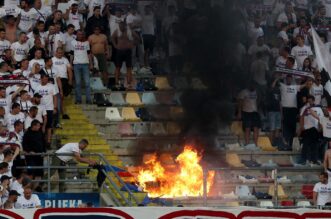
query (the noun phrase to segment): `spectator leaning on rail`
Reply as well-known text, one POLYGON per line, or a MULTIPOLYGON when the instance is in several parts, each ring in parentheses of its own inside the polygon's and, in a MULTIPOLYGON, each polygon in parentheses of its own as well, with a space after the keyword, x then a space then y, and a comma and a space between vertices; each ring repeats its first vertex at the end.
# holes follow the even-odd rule
MULTIPOLYGON (((86 163, 92 166, 96 164, 96 161, 91 160, 87 158, 83 158, 81 155, 82 151, 86 149, 88 145, 88 141, 86 139, 82 139, 79 143, 68 143, 61 147, 60 149, 55 152, 56 156, 53 157, 52 162, 52 166, 59 166, 63 167, 67 165, 68 162, 74 158, 79 162, 84 163, 86 163), (71 155, 61 155, 63 154, 73 154, 71 155)), ((66 170, 63 168, 53 168, 50 173, 51 179, 53 178, 54 180, 54 174, 56 170, 58 171, 59 179, 61 180, 65 179, 66 175, 66 170)), ((59 189, 60 193, 65 191, 64 182, 60 182, 59 185, 59 189)))

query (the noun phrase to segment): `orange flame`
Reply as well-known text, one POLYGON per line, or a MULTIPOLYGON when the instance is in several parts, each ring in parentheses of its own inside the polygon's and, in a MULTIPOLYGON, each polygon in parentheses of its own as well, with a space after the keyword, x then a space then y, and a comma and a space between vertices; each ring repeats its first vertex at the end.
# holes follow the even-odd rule
MULTIPOLYGON (((144 191, 148 192, 150 197, 159 197, 161 196, 165 198, 182 197, 188 196, 192 197, 203 196, 203 169, 199 163, 202 157, 198 154, 197 150, 190 146, 185 146, 183 152, 175 159, 177 167, 175 171, 171 170, 165 166, 162 166, 160 160, 159 162, 155 153, 148 160, 144 162, 144 166, 139 171, 137 178, 139 185, 143 187, 144 191)), ((209 170, 207 178, 207 193, 209 192, 214 180, 215 172, 209 170)))

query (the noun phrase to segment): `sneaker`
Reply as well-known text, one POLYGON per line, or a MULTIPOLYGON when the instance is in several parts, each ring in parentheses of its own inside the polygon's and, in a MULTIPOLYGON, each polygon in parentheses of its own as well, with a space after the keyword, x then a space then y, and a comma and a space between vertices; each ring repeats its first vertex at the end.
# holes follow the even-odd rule
POLYGON ((67 114, 63 114, 62 119, 69 120, 70 120, 70 118, 67 114))
POLYGON ((55 127, 55 128, 60 129, 62 129, 62 126, 60 124, 56 124, 55 127))

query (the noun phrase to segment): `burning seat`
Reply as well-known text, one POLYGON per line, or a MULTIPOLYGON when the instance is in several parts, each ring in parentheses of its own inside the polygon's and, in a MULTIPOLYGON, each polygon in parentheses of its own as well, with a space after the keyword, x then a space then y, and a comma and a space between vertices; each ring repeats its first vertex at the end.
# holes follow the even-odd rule
POLYGON ((121 106, 126 104, 125 100, 124 99, 122 94, 118 92, 112 92, 110 95, 109 99, 110 101, 113 105, 117 105, 121 106))
POLYGON ((140 106, 144 104, 141 101, 139 94, 135 92, 129 92, 131 93, 127 93, 126 98, 127 105, 128 104, 134 106, 140 106))
POLYGON ((111 121, 123 121, 123 119, 120 115, 119 111, 117 107, 108 107, 106 110, 105 114, 105 118, 111 121))

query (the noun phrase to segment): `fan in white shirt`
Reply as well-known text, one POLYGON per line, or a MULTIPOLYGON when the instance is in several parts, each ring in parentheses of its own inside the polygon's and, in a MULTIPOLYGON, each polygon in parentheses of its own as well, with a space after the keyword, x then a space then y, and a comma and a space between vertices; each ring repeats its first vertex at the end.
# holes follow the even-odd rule
POLYGON ((71 24, 74 25, 76 31, 80 29, 83 25, 83 16, 78 11, 78 5, 77 3, 73 3, 69 9, 69 11, 68 9, 64 15, 64 18, 67 22, 67 24, 71 24))
POLYGON ((4 157, 3 162, 9 163, 8 164, 8 171, 3 175, 6 175, 10 177, 12 177, 12 170, 13 162, 18 155, 19 155, 20 151, 20 147, 16 147, 15 151, 13 151, 13 150, 9 148, 4 150, 3 153, 4 157))
POLYGON ((25 115, 21 111, 20 105, 17 103, 13 103, 11 112, 5 115, 5 120, 7 125, 7 129, 12 132, 15 130, 14 125, 16 121, 19 121, 23 123, 24 124, 25 119, 25 115))
POLYGON ((25 87, 21 86, 16 91, 15 90, 13 94, 9 95, 6 94, 6 88, 2 87, 0 87, 0 106, 4 108, 6 112, 6 114, 10 114, 9 113, 11 109, 11 106, 12 102, 16 97, 24 88, 25 87))
POLYGON ((22 9, 20 13, 18 22, 18 27, 21 31, 28 32, 32 31, 32 29, 35 23, 36 19, 36 15, 34 10, 29 7, 27 0, 25 1, 21 1, 21 7, 22 9))
POLYGON ((296 37, 297 43, 298 45, 292 48, 291 55, 295 57, 298 67, 298 69, 302 69, 304 60, 307 58, 308 58, 313 55, 311 48, 308 46, 304 45, 304 40, 303 36, 300 36, 300 35, 296 37))
POLYGON ((56 89, 54 85, 48 82, 49 78, 48 75, 44 74, 42 74, 41 77, 41 83, 37 88, 36 86, 35 93, 41 94, 40 95, 42 96, 41 102, 41 106, 42 105, 45 107, 46 111, 53 111, 57 106, 57 102, 56 93, 57 95, 56 89))
POLYGON ((16 6, 5 6, 1 8, 0 9, 0 16, 1 18, 7 16, 12 15, 10 16, 19 17, 17 16, 21 13, 21 9, 16 6))
POLYGON ((42 50, 40 49, 36 49, 34 56, 34 59, 30 60, 29 65, 29 70, 32 70, 33 65, 36 63, 38 63, 41 69, 45 67, 45 61, 42 57, 42 50))
POLYGON ((31 101, 34 107, 35 105, 38 109, 37 113, 36 118, 42 125, 43 123, 43 130, 45 130, 47 118, 47 113, 44 106, 40 104, 42 103, 41 102, 42 96, 40 94, 36 93, 33 97, 31 101))
POLYGON ((326 206, 324 205, 331 202, 331 184, 329 183, 328 182, 328 174, 326 173, 322 173, 320 176, 320 182, 315 184, 314 188, 313 189, 313 201, 315 206, 326 206))
POLYGON ((24 192, 24 195, 19 197, 16 203, 15 204, 15 208, 20 209, 38 208, 41 208, 41 203, 39 198, 36 194, 32 194, 32 192, 31 188, 25 188, 23 194, 24 192))
POLYGON ((117 9, 115 12, 115 16, 111 15, 110 15, 109 19, 109 23, 111 35, 112 36, 114 32, 118 29, 119 29, 119 23, 123 21, 124 21, 124 16, 123 18, 121 10, 117 9))
POLYGON ((24 127, 25 130, 29 130, 27 129, 30 128, 32 121, 36 119, 38 112, 38 107, 36 106, 32 106, 30 109, 28 114, 25 120, 24 127))
POLYGON ((6 33, 5 29, 0 29, 0 55, 2 55, 5 50, 10 48, 11 44, 7 39, 6 41, 6 33))
MULTIPOLYGON (((71 43, 72 41, 76 39, 76 35, 74 33, 75 30, 73 25, 71 24, 70 23, 67 27, 67 32, 65 32, 63 36, 65 45, 65 52, 67 53, 71 53, 69 52, 73 51, 73 47, 71 43)), ((71 59, 70 61, 72 62, 71 59)))
POLYGON ((41 20, 39 21, 43 21, 45 22, 48 16, 49 16, 53 13, 52 12, 49 7, 43 7, 42 5, 42 1, 40 0, 35 0, 34 2, 34 6, 31 10, 33 11, 35 15, 35 18, 37 21, 41 20))
POLYGON ((19 105, 20 103, 21 111, 24 112, 26 115, 29 111, 29 110, 32 106, 32 104, 30 100, 30 95, 27 90, 22 90, 20 93, 20 98, 16 101, 19 105))
POLYGON ((88 6, 88 12, 89 10, 88 17, 89 19, 93 14, 94 9, 97 5, 98 6, 100 7, 100 11, 104 11, 103 10, 105 6, 105 1, 103 0, 84 0, 84 4, 88 6))
POLYGON ((56 28, 55 25, 50 25, 49 28, 47 40, 47 47, 48 53, 50 56, 54 56, 57 48, 62 47, 64 43, 64 38, 63 40, 62 34, 56 32, 56 28))
POLYGON ((23 59, 27 58, 29 50, 29 47, 27 43, 27 37, 25 33, 23 32, 21 32, 19 36, 19 41, 16 42, 11 45, 11 49, 13 53, 13 58, 18 62, 22 61, 23 59))

